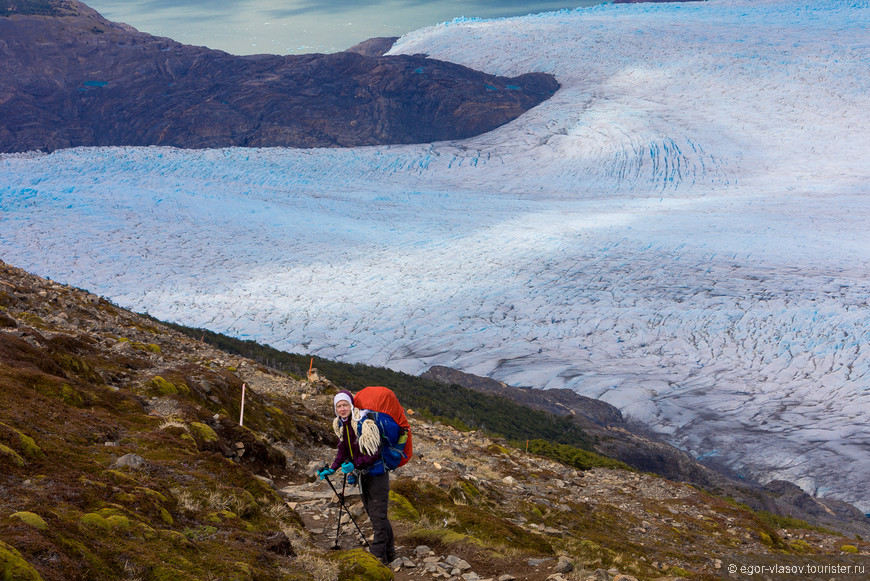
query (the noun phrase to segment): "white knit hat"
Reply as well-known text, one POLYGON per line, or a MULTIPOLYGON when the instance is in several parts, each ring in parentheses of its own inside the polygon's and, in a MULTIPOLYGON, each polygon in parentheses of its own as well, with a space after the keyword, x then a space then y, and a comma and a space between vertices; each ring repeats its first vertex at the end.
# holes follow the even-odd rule
MULTIPOLYGON (((345 401, 349 403, 353 411, 354 405, 353 400, 350 394, 345 391, 341 391, 334 396, 333 407, 335 407, 341 401, 345 401)), ((337 411, 335 416, 338 416, 337 411)))

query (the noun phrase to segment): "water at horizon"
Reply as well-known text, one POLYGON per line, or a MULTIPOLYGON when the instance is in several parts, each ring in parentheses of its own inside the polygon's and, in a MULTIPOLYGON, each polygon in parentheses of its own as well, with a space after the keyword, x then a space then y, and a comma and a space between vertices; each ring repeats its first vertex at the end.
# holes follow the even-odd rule
POLYGON ((494 18, 516 16, 563 9, 579 8, 602 4, 606 0, 506 0, 437 0, 429 3, 416 0, 339 0, 327 3, 316 0, 286 0, 282 2, 271 0, 219 0, 205 4, 196 0, 184 0, 132 2, 128 0, 86 0, 86 4, 111 21, 125 23, 150 34, 167 37, 185 44, 205 46, 235 54, 295 54, 316 52, 327 53, 340 51, 369 38, 383 36, 400 36, 408 32, 459 17, 494 18))

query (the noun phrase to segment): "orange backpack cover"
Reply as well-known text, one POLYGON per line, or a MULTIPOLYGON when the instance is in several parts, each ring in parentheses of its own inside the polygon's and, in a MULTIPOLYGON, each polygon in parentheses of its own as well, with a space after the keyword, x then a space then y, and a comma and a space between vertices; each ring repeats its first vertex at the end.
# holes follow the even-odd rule
POLYGON ((407 432, 407 439, 404 449, 404 456, 398 466, 403 466, 412 456, 412 437, 409 423, 404 410, 394 392, 388 388, 381 386, 367 386, 354 395, 354 406, 361 409, 365 409, 387 414, 400 426, 407 432))

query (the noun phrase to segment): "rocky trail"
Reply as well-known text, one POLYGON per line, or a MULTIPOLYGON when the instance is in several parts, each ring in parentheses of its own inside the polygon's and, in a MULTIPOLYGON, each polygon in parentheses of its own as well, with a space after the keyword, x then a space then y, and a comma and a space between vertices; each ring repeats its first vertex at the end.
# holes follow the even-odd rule
MULTIPOLYGON (((396 580, 441 579, 457 581, 512 581, 517 579, 563 581, 574 579, 633 581, 635 577, 619 573, 618 569, 587 571, 588 575, 578 577, 574 564, 568 557, 516 558, 495 564, 478 551, 457 549, 446 552, 435 550, 424 544, 396 544, 397 557, 390 565, 396 580)), ((323 480, 283 486, 278 490, 291 507, 302 519, 314 543, 323 550, 348 550, 366 546, 356 529, 358 525, 367 541, 371 540, 372 530, 362 503, 358 486, 347 486, 344 493, 345 504, 351 515, 339 505, 339 500, 330 484, 323 480), (338 527, 339 512, 342 523, 338 527)), ((475 472, 475 466, 452 462, 441 455, 440 459, 408 465, 399 469, 398 479, 426 480, 435 483, 457 477, 464 471, 475 472)), ((437 443, 444 440, 420 422, 414 422, 415 433, 428 435, 418 447, 436 455, 437 443)), ((515 522, 536 534, 561 536, 565 531, 556 528, 534 525, 519 517, 515 522)), ((501 481, 508 489, 513 488, 515 500, 530 498, 533 493, 507 475, 501 481)), ((422 523, 409 523, 394 520, 393 525, 397 539, 401 539, 422 523)), ((332 484, 338 492, 342 490, 341 479, 332 476, 332 484)), ((575 471, 571 476, 577 480, 584 477, 575 471)), ((559 481, 558 488, 562 490, 569 484, 559 481)), ((313 471, 320 463, 314 462, 311 466, 313 471)))

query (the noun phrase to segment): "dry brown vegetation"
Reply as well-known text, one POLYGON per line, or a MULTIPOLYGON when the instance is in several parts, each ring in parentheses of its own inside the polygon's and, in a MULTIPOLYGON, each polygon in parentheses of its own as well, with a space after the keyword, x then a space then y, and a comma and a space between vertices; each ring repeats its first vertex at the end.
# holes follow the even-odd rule
MULTIPOLYGON (((205 345, 88 293, 30 275, 0 262, 0 578, 60 580, 294 579, 419 578, 422 568, 387 571, 350 549, 330 553, 332 520, 312 520, 335 514, 328 503, 287 505, 289 490, 315 489, 310 467, 329 456, 333 442, 328 420, 331 397, 292 377, 205 345), (239 425, 241 384, 248 383, 244 426, 239 425)), ((416 456, 394 479, 391 511, 402 555, 408 556, 417 545, 429 545, 436 553, 461 555, 481 577, 509 573, 520 579, 547 579, 550 565, 531 566, 528 559, 568 559, 575 567, 563 579, 584 579, 597 569, 618 571, 642 579, 670 578, 715 579, 731 561, 776 563, 794 559, 815 562, 867 563, 868 543, 796 521, 778 520, 684 484, 626 470, 597 468, 585 471, 516 449, 480 433, 461 431, 419 418, 413 418, 416 456)))

